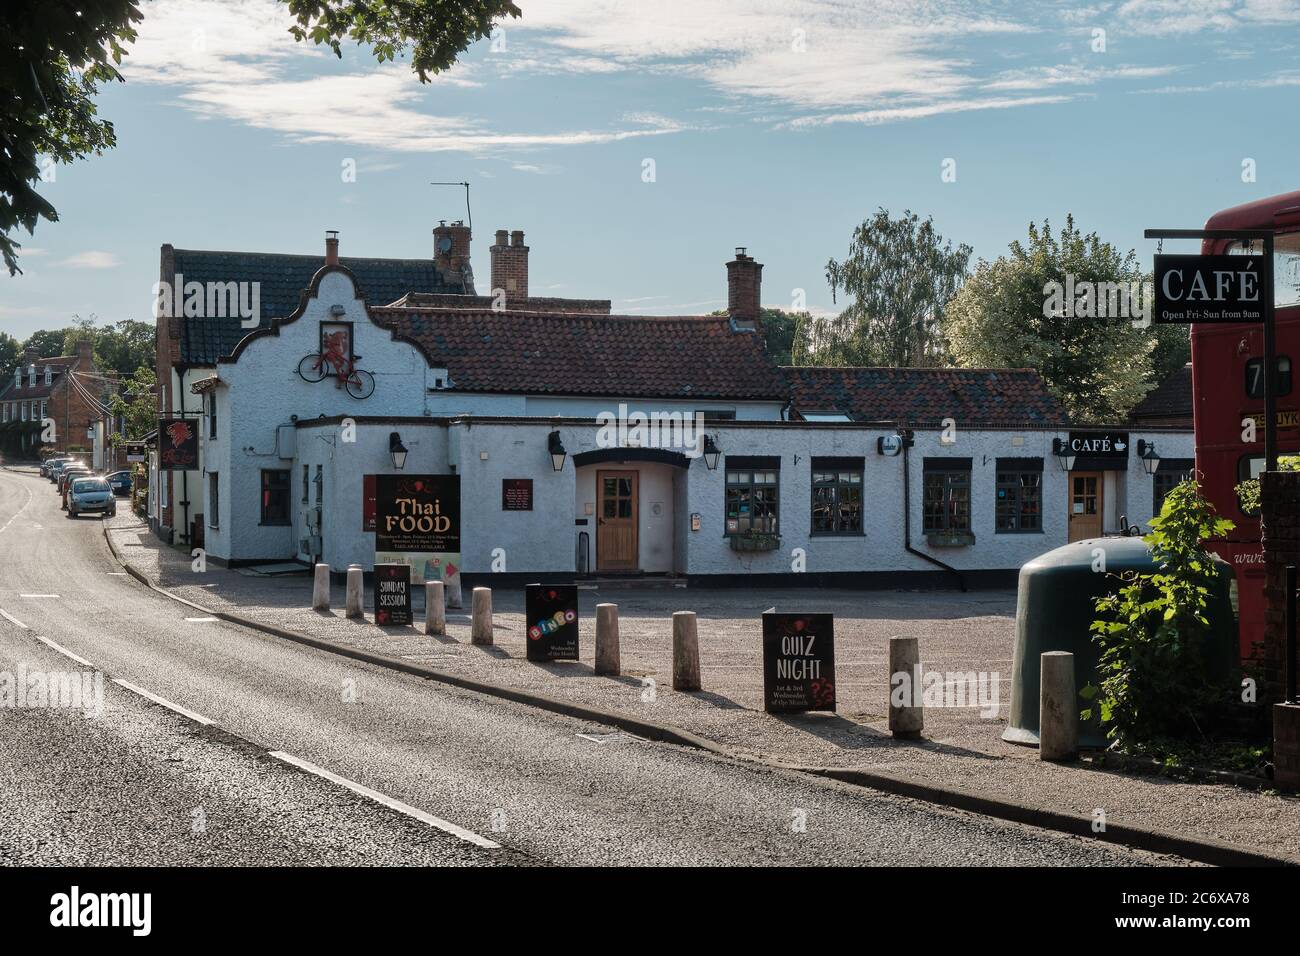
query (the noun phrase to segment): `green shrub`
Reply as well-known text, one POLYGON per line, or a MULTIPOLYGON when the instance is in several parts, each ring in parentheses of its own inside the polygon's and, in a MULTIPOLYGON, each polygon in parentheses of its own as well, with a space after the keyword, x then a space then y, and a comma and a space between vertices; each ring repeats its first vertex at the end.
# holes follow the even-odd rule
POLYGON ((1090 721, 1096 713, 1108 738, 1123 748, 1163 739, 1206 738, 1205 730, 1231 699, 1232 688, 1216 684, 1209 675, 1210 624, 1206 616, 1207 599, 1220 572, 1202 541, 1224 535, 1235 526, 1231 521, 1217 517, 1211 504, 1201 495, 1194 479, 1177 485, 1166 497, 1160 515, 1151 521, 1152 531, 1144 537, 1160 570, 1150 573, 1128 572, 1117 576, 1123 583, 1117 592, 1096 600, 1098 618, 1090 625, 1100 649, 1100 686, 1089 685, 1082 693, 1089 702, 1080 719, 1090 721))

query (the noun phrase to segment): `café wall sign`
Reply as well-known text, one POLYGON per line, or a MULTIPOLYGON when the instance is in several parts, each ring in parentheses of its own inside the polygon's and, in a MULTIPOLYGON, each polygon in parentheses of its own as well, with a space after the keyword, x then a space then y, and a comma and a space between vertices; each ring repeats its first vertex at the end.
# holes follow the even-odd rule
POLYGON ((1272 264, 1268 257, 1251 255, 1171 255, 1154 256, 1154 321, 1158 323, 1187 324, 1198 322, 1231 323, 1261 323, 1271 303, 1273 289, 1272 264))
POLYGON ((1072 454, 1096 458, 1126 459, 1128 455, 1129 437, 1127 432, 1072 432, 1069 436, 1069 447, 1072 454))

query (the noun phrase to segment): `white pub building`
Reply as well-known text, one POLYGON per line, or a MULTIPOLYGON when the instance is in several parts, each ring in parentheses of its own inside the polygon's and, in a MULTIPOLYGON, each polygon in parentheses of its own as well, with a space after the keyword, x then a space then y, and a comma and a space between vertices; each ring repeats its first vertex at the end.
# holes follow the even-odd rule
POLYGON ((766 356, 759 301, 762 266, 742 250, 727 264, 728 311, 718 316, 611 316, 608 301, 530 297, 523 233, 498 232, 492 249, 491 295, 477 295, 469 262, 469 230, 457 223, 437 227, 432 260, 339 259, 337 237, 327 239, 325 257, 190 251, 163 246, 162 281, 259 282, 261 315, 252 329, 238 317, 165 315, 159 319, 160 419, 190 422, 199 436, 198 457, 183 470, 165 470, 160 449, 151 455, 151 526, 178 546, 203 546, 210 561, 232 565, 324 561, 336 569, 375 565, 375 481, 380 475, 459 475, 459 565, 446 572, 514 579, 663 575, 696 583, 962 587, 1011 583, 1021 563, 1060 544, 1148 522, 1166 490, 1192 467, 1191 428, 1157 425, 1074 428, 1033 370, 776 367, 766 356))

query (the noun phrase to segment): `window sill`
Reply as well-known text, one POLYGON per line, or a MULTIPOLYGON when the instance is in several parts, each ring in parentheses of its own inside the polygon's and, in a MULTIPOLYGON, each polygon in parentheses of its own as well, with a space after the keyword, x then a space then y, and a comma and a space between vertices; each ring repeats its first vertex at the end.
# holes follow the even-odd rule
POLYGON ((1025 529, 1023 530, 1017 529, 1015 530, 996 530, 994 534, 1005 535, 1040 535, 1046 533, 1041 529, 1025 529))
POLYGON ((865 532, 810 532, 809 538, 836 538, 857 539, 866 537, 865 532))

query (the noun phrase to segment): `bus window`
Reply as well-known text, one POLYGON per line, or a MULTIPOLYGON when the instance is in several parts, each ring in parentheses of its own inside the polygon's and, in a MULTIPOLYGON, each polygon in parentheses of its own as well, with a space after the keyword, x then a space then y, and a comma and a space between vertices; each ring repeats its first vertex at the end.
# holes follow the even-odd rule
MULTIPOLYGON (((1300 305, 1300 231, 1276 235, 1274 242, 1274 267, 1275 307, 1280 308, 1300 305)), ((1258 239, 1248 242, 1234 243, 1225 251, 1229 254, 1261 254, 1262 244, 1258 239)))
MULTIPOLYGON (((1251 479, 1257 479, 1264 468, 1264 456, 1254 456, 1246 455, 1239 459, 1237 469, 1237 485, 1251 479)), ((1247 517, 1255 517, 1259 515, 1259 509, 1247 510, 1244 506, 1238 493, 1237 498, 1238 509, 1247 517)))
MULTIPOLYGON (((1263 378, 1264 362, 1263 358, 1250 358, 1245 364, 1245 387, 1247 396, 1253 398, 1262 398, 1264 394, 1264 385, 1263 378)), ((1284 396, 1290 394, 1292 387, 1292 364, 1290 358, 1286 356, 1278 356, 1277 361, 1277 387, 1279 396, 1284 396)))

